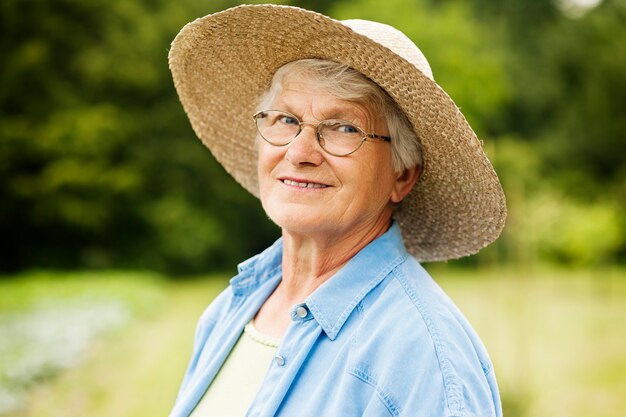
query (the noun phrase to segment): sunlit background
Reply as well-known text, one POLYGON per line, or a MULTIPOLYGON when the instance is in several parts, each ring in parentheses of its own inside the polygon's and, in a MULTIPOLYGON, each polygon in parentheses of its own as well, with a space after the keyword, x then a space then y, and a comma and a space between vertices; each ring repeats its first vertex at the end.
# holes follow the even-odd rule
MULTIPOLYGON (((239 4, 228 0, 3 0, 0 4, 1 51, 0 82, 0 417, 37 416, 167 416, 190 354, 195 323, 201 312, 234 272, 236 264, 263 249, 278 236, 278 229, 267 220, 258 202, 232 181, 195 137, 176 96, 167 66, 168 45, 181 27, 192 19, 239 4)), ((626 408, 626 42, 626 1, 620 0, 321 0, 285 2, 325 13, 337 19, 362 18, 391 24, 410 36, 429 59, 437 82, 452 96, 478 134, 504 185, 509 207, 507 225, 500 240, 477 255, 457 261, 426 266, 462 309, 481 335, 494 361, 507 417, 579 416, 622 417, 626 408)))

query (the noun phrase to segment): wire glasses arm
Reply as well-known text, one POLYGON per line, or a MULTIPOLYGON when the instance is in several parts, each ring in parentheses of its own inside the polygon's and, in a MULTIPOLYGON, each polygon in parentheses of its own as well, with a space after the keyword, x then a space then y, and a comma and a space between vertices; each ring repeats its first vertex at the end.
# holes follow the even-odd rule
POLYGON ((372 134, 366 133, 366 137, 369 138, 373 139, 377 139, 389 142, 391 142, 391 137, 374 134, 372 134))

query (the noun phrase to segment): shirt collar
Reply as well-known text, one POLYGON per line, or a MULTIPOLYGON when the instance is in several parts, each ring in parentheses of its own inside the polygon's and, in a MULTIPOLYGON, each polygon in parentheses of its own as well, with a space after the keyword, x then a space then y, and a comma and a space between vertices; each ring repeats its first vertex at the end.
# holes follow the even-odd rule
POLYGON ((231 287, 235 296, 246 296, 252 294, 260 285, 269 280, 274 279, 279 279, 282 275, 282 257, 283 251, 282 238, 279 238, 275 243, 261 253, 243 262, 238 265, 238 275, 230 280, 231 287))
POLYGON ((387 232, 366 246, 332 277, 323 284, 306 299, 305 303, 328 337, 332 340, 336 338, 343 325, 354 309, 370 291, 378 285, 394 268, 408 257, 399 227, 395 221, 387 232))
MULTIPOLYGON (((364 248, 357 254, 333 276, 312 293, 304 302, 331 341, 335 339, 348 317, 365 296, 383 280, 394 268, 408 257, 403 241, 400 229, 395 221, 389 230, 364 248)), ((261 253, 243 262, 238 266, 239 274, 230 280, 234 296, 249 296, 265 282, 272 280, 277 284, 282 275, 282 257, 283 253, 282 238, 279 238, 274 244, 261 253)))

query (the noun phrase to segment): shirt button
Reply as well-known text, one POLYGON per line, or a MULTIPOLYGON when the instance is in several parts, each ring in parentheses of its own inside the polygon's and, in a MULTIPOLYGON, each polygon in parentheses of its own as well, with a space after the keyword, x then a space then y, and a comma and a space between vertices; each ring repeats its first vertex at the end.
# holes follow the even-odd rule
POLYGON ((277 355, 276 354, 275 358, 274 358, 277 365, 283 367, 285 363, 285 358, 283 356, 277 355))
POLYGON ((308 314, 308 310, 303 306, 300 306, 296 308, 296 312, 297 316, 301 318, 305 318, 308 314))

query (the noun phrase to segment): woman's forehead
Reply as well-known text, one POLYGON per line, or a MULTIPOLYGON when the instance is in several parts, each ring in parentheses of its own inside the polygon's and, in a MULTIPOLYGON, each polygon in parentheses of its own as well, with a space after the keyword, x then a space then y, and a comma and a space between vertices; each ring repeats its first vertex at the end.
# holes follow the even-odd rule
POLYGON ((357 119, 362 122, 368 122, 372 113, 366 105, 338 98, 312 81, 300 78, 293 78, 284 82, 283 87, 277 96, 274 102, 274 106, 280 106, 279 110, 286 110, 298 116, 310 116, 320 119, 341 119, 350 120, 357 119))

